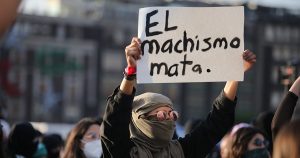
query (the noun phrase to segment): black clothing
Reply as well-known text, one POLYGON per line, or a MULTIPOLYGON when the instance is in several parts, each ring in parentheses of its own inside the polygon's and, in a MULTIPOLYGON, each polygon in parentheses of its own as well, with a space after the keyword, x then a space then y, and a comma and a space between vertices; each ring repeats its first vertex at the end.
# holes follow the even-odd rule
MULTIPOLYGON (((129 124, 131 120, 131 116, 132 104, 134 98, 135 90, 132 95, 127 95, 123 93, 117 87, 113 94, 109 97, 107 101, 107 105, 100 131, 101 138, 104 158, 130 158, 130 151, 134 144, 130 139, 129 124)), ((177 139, 180 143, 186 158, 204 158, 220 140, 233 125, 235 112, 236 100, 232 101, 225 97, 223 90, 222 92, 215 100, 211 111, 204 122, 198 126, 189 134, 182 138, 177 139)))
POLYGON ((281 128, 282 128, 284 124, 288 123, 291 119, 296 105, 297 104, 298 96, 293 93, 289 91, 284 97, 283 99, 277 108, 277 109, 272 121, 272 129, 273 141, 274 141, 276 136, 281 128))

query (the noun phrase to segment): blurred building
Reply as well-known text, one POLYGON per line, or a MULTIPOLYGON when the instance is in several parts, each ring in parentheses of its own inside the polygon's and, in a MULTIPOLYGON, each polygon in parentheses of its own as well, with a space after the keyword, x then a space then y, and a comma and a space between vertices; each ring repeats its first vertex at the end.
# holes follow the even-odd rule
POLYGON ((278 105, 282 98, 283 93, 290 85, 299 75, 300 61, 300 14, 294 14, 290 11, 285 9, 279 9, 263 7, 258 7, 256 11, 256 18, 250 26, 254 29, 251 35, 249 35, 252 44, 255 51, 258 52, 258 58, 256 79, 256 89, 255 96, 256 105, 258 105, 257 110, 267 110, 271 108, 274 109, 278 105))
MULTIPOLYGON (((120 82, 123 76, 122 72, 125 66, 124 53, 124 48, 130 42, 132 37, 137 35, 138 9, 142 7, 153 6, 191 6, 196 7, 219 6, 215 4, 209 4, 197 2, 167 1, 119 1, 83 0, 48 0, 46 4, 42 5, 37 1, 34 6, 21 5, 21 13, 6 39, 5 44, 5 51, 0 53, 7 52, 11 66, 9 72, 9 79, 15 85, 20 92, 20 96, 11 96, 3 92, 7 106, 10 120, 23 120, 57 122, 74 122, 85 116, 95 116, 103 114, 106 98, 120 82), (45 6, 53 6, 53 8, 47 11, 40 9, 45 6)), ((261 111, 275 108, 282 96, 283 88, 279 81, 280 75, 278 69, 292 59, 300 60, 300 20, 299 15, 295 15, 286 10, 242 4, 245 8, 245 47, 255 52, 258 59, 256 66, 245 77, 245 81, 240 84, 238 95, 239 99, 237 113, 238 119, 243 120, 248 119, 256 115, 261 111)), ((138 92, 150 91, 162 93, 172 98, 176 107, 181 114, 181 123, 190 118, 204 118, 211 107, 211 102, 221 91, 225 83, 185 83, 183 84, 152 84, 138 85, 138 92)))

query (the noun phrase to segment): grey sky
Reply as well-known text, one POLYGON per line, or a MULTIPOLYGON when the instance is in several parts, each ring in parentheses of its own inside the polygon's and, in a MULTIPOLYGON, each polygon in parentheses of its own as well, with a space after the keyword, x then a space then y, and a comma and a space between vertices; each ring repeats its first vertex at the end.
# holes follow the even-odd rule
POLYGON ((202 0, 203 2, 212 3, 224 3, 237 4, 243 2, 249 2, 264 6, 273 7, 282 8, 286 8, 294 10, 300 10, 300 0, 202 0))

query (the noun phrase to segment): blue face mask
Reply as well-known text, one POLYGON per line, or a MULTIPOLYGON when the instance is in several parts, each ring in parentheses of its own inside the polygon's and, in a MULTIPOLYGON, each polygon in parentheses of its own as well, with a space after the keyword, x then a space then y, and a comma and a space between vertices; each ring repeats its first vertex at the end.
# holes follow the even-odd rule
POLYGON ((267 149, 265 148, 259 148, 261 149, 256 149, 248 151, 247 151, 243 154, 242 158, 270 158, 270 155, 267 149))
POLYGON ((42 143, 38 143, 38 146, 36 151, 33 155, 33 158, 46 158, 47 156, 47 151, 45 145, 42 143))

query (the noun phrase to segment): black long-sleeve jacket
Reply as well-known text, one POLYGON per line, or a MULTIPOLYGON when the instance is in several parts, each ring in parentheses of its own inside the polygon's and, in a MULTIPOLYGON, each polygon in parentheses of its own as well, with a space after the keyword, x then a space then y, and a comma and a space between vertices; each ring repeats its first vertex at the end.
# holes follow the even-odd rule
MULTIPOLYGON (((134 98, 135 90, 132 95, 127 95, 123 93, 117 87, 112 95, 108 98, 106 110, 103 119, 100 132, 102 144, 104 158, 130 158, 130 151, 134 144, 130 139, 129 126, 131 118, 132 103, 134 98)), ((183 138, 178 139, 182 147, 184 154, 186 158, 204 158, 211 150, 215 145, 226 133, 233 126, 234 122, 235 111, 236 101, 232 101, 225 97, 223 90, 222 93, 217 97, 213 103, 213 106, 205 121, 199 125, 189 134, 188 134, 183 138)))
POLYGON ((272 120, 272 130, 273 140, 275 140, 275 138, 280 129, 287 123, 290 122, 290 121, 292 117, 297 103, 298 97, 298 96, 294 94, 295 93, 288 91, 290 92, 287 92, 281 102, 278 106, 274 116, 272 120))

